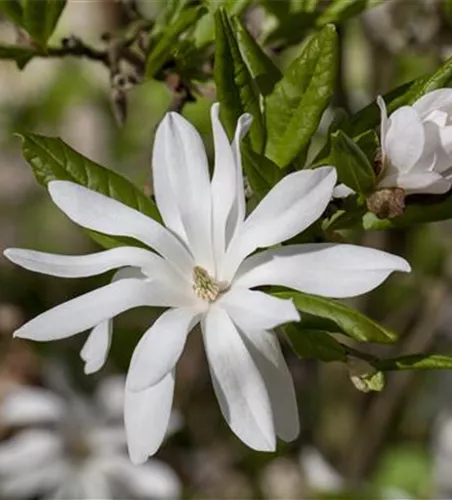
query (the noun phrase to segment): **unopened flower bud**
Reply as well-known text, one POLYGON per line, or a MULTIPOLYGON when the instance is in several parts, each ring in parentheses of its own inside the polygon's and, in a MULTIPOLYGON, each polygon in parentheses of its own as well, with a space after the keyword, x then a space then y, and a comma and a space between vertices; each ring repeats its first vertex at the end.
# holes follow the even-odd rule
POLYGON ((400 188, 385 188, 376 191, 366 199, 367 208, 376 215, 379 219, 391 219, 403 214, 405 206, 405 191, 400 188))

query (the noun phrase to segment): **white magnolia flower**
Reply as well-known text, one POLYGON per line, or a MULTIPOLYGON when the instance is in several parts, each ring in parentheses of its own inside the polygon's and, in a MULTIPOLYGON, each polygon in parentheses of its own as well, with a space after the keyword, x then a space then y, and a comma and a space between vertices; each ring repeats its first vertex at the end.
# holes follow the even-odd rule
POLYGON ((388 117, 384 100, 379 96, 377 102, 381 111, 381 137, 382 169, 379 175, 378 188, 390 188, 397 187, 403 189, 406 194, 422 193, 439 194, 447 192, 452 184, 452 89, 438 89, 423 96, 411 106, 403 106, 399 108, 388 117))
POLYGON ((277 285, 328 297, 352 297, 377 287, 393 270, 410 271, 408 263, 401 258, 376 250, 351 245, 319 244, 292 245, 255 253, 257 249, 276 245, 298 234, 320 217, 329 202, 336 179, 335 169, 328 167, 292 173, 278 183, 246 219, 239 141, 251 124, 250 115, 243 115, 238 121, 234 142, 230 144, 219 120, 219 107, 218 103, 212 107, 212 121, 215 146, 215 167, 211 180, 201 137, 187 121, 176 113, 168 113, 157 130, 153 155, 153 176, 156 201, 166 227, 141 213, 112 199, 70 182, 56 181, 49 184, 51 198, 73 221, 86 228, 110 235, 133 237, 156 252, 139 247, 121 247, 85 256, 60 256, 20 249, 9 249, 4 254, 12 261, 30 270, 63 277, 93 276, 120 267, 123 274, 112 283, 47 311, 18 329, 15 336, 41 341, 61 339, 94 327, 82 354, 90 371, 100 368, 109 350, 111 318, 138 305, 169 307, 143 336, 135 349, 129 369, 125 402, 125 421, 131 458, 136 463, 143 462, 158 449, 165 433, 171 409, 174 389, 174 369, 184 347, 188 333, 200 322, 214 388, 223 414, 231 428, 244 443, 257 450, 275 450, 277 436, 287 441, 294 440, 299 430, 297 407, 292 380, 273 330, 277 326, 300 318, 291 300, 283 300, 253 289, 265 285, 277 285))
MULTIPOLYGON (((430 92, 422 97, 411 106, 404 106, 399 108, 388 117, 385 103, 381 95, 377 99, 377 103, 380 108, 381 116, 380 140, 381 152, 381 165, 379 160, 376 190, 387 188, 401 188, 406 195, 418 193, 431 194, 441 194, 446 192, 452 187, 452 89, 440 89, 430 92)), ((334 197, 343 198, 355 192, 347 186, 340 184, 334 189, 334 197)))
POLYGON ((132 465, 127 455, 126 438, 122 420, 122 411, 124 395, 124 378, 119 376, 106 378, 98 387, 92 401, 73 394, 69 397, 63 397, 53 391, 36 387, 21 387, 10 392, 0 404, 0 420, 2 424, 22 429, 7 440, 0 443, 0 498, 16 499, 42 497, 58 500, 78 500, 139 498, 144 499, 179 499, 181 487, 178 477, 168 465, 155 459, 139 466, 132 465))

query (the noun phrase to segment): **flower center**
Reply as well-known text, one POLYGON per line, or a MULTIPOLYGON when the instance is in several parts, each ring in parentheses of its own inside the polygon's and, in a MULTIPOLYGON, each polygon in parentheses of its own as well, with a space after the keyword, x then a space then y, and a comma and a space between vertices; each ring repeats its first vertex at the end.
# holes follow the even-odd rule
POLYGON ((196 265, 193 269, 193 289, 197 297, 212 302, 216 300, 218 296, 228 288, 228 284, 225 282, 220 282, 208 274, 206 270, 196 265))

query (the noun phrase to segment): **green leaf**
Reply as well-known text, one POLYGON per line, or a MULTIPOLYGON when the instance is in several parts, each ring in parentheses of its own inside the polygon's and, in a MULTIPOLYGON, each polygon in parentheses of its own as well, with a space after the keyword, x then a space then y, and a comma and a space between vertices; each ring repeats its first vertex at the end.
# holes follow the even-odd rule
POLYGON ((277 83, 273 92, 266 100, 266 119, 268 135, 266 150, 266 156, 276 163, 279 167, 285 167, 302 152, 317 129, 322 115, 333 94, 337 71, 338 47, 336 31, 334 25, 327 25, 308 42, 300 56, 289 65, 282 80, 277 83))
POLYGON ((23 12, 21 25, 29 34, 33 39, 44 47, 52 34, 63 10, 66 4, 66 0, 22 0, 22 6, 23 12))
POLYGON ((397 339, 396 335, 391 331, 383 327, 363 314, 335 300, 299 292, 289 291, 287 292, 279 292, 273 293, 276 297, 287 299, 292 299, 296 308, 302 312, 334 322, 340 329, 340 331, 359 341, 364 341, 380 343, 392 343, 397 339))
POLYGON ((193 29, 196 23, 207 11, 203 6, 195 6, 184 9, 177 17, 177 19, 167 26, 163 32, 163 34, 155 46, 152 46, 146 62, 146 78, 152 78, 170 58, 178 43, 182 34, 188 30, 193 29))
MULTIPOLYGON (((448 84, 452 79, 452 58, 448 58, 433 74, 422 77, 402 85, 383 96, 389 114, 404 105, 411 105, 421 97, 431 91, 442 88, 448 84)), ((351 137, 355 137, 372 128, 379 126, 380 122, 380 111, 375 101, 374 101, 341 124, 341 128, 351 137)))
POLYGON ((30 60, 36 55, 38 55, 37 51, 31 47, 20 46, 16 45, 0 45, 0 59, 7 60, 14 60, 19 68, 19 69, 23 69, 30 60))
POLYGON ((341 344, 328 333, 324 331, 304 329, 295 323, 284 326, 284 330, 294 351, 302 358, 312 358, 327 362, 338 361, 346 362, 346 353, 341 344))
POLYGON ((384 374, 380 371, 371 373, 367 373, 360 375, 351 375, 351 380, 355 387, 360 391, 365 393, 373 391, 379 392, 383 390, 385 385, 385 379, 384 374))
MULTIPOLYGON (((154 202, 138 189, 128 180, 116 173, 95 163, 74 150, 59 138, 49 137, 28 133, 21 133, 23 155, 30 165, 38 182, 44 186, 53 180, 68 180, 84 186, 121 202, 143 213, 160 222, 160 215, 154 202)), ((111 237, 94 233, 90 231, 90 235, 98 242, 107 247, 125 244, 125 239, 111 237)))
POLYGON ((24 29, 31 37, 34 40, 44 47, 47 41, 52 34, 55 28, 59 18, 66 4, 66 0, 0 0, 0 11, 16 24, 24 29))
POLYGON ((254 151, 260 154, 263 150, 265 137, 260 108, 259 95, 256 86, 239 49, 238 43, 228 17, 222 9, 218 9, 215 14, 216 36, 216 42, 214 76, 217 89, 217 98, 221 104, 221 113, 222 121, 231 140, 233 136, 238 119, 245 111, 253 115, 253 123, 250 129, 249 136, 254 151))
POLYGON ((265 96, 271 93, 276 83, 282 78, 282 74, 269 57, 262 49, 238 18, 233 19, 238 44, 243 57, 254 80, 261 94, 265 96))
POLYGON ((241 147, 243 164, 245 173, 255 196, 260 201, 277 182, 283 178, 283 171, 272 162, 264 156, 254 152, 248 142, 242 141, 241 147))
POLYGON ((332 0, 327 7, 318 18, 316 22, 317 26, 323 26, 328 23, 340 23, 361 13, 362 11, 375 6, 382 2, 382 0, 332 0))
POLYGON ((419 370, 426 369, 430 370, 443 369, 452 369, 452 357, 438 354, 414 354, 412 355, 408 355, 395 358, 378 360, 373 363, 378 370, 386 371, 407 370, 419 370))
POLYGON ((339 180, 359 194, 367 194, 373 191, 376 181, 376 175, 367 157, 358 145, 343 132, 339 130, 332 135, 332 155, 333 163, 337 170, 339 180))

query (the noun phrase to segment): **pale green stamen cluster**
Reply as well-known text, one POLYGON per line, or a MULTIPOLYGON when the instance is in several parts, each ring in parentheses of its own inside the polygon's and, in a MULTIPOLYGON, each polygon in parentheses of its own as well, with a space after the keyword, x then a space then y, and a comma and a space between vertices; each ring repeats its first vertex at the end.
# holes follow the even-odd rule
POLYGON ((197 297, 212 302, 217 299, 218 295, 227 289, 227 285, 223 282, 219 282, 209 275, 207 271, 199 266, 195 266, 193 269, 193 289, 197 297))

